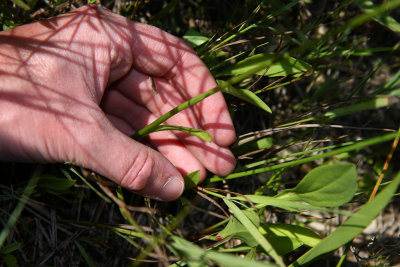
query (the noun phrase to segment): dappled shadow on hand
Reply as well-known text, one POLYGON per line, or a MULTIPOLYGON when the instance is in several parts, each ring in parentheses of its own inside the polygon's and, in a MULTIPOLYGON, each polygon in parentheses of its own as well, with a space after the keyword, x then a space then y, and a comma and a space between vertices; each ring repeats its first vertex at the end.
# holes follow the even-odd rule
MULTIPOLYGON (((175 91, 166 93, 161 100, 172 106, 178 105, 201 93, 211 89, 217 85, 208 71, 192 49, 181 40, 153 27, 132 22, 105 10, 98 10, 96 5, 92 5, 71 12, 65 15, 8 31, 0 35, 0 45, 7 48, 0 50, 0 59, 8 64, 0 68, 0 77, 6 77, 7 84, 2 85, 0 96, 5 108, 12 108, 15 116, 25 114, 17 128, 3 131, 0 137, 2 143, 8 143, 12 146, 19 146, 19 151, 30 150, 14 156, 24 158, 28 153, 27 159, 43 159, 47 161, 65 161, 76 160, 80 163, 79 156, 63 152, 53 152, 57 150, 68 149, 67 146, 80 147, 73 153, 83 153, 92 166, 102 165, 101 160, 92 151, 94 143, 88 141, 88 131, 97 127, 109 127, 110 123, 105 123, 106 117, 101 111, 99 105, 107 88, 125 76, 133 68, 146 75, 163 79, 169 83, 175 91), (43 127, 34 129, 35 134, 31 135, 32 121, 35 127, 43 127), (16 82, 22 86, 16 88, 11 85, 16 82), (36 157, 35 153, 43 154, 36 157)), ((222 96, 216 96, 199 103, 185 114, 188 121, 184 126, 194 126, 208 130, 215 135, 221 130, 233 131, 233 126, 227 122, 218 123, 219 113, 227 112, 221 100, 222 96)), ((213 165, 217 166, 219 161, 228 161, 232 165, 232 158, 219 150, 191 139, 185 143, 189 146, 201 148, 204 157, 212 157, 213 165)), ((159 113, 149 110, 149 114, 160 115, 161 107, 159 113)), ((180 124, 179 120, 172 120, 174 124, 180 124)), ((140 119, 148 122, 148 117, 140 119)))

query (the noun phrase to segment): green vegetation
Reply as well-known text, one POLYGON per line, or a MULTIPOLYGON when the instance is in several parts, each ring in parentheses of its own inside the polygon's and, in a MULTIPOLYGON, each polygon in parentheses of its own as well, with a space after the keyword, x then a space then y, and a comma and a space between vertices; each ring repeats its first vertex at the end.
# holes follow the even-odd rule
MULTIPOLYGON (((177 107, 137 133, 133 138, 140 138, 153 131, 174 129, 188 132, 206 140, 211 137, 206 133, 195 129, 159 125, 168 118, 218 91, 225 93, 239 137, 232 150, 239 159, 236 171, 226 177, 218 177, 210 173, 205 183, 198 185, 199 177, 196 172, 186 177, 187 190, 179 200, 171 203, 162 203, 137 196, 94 174, 67 164, 39 166, 16 163, 2 163, 1 212, 0 257, 7 266, 30 264, 59 265, 85 263, 90 266, 119 266, 157 263, 167 266, 304 266, 309 264, 347 266, 353 263, 384 266, 394 265, 394 250, 383 242, 394 237, 394 232, 374 232, 378 244, 376 250, 371 236, 363 232, 379 213, 384 217, 385 207, 390 206, 395 214, 399 214, 396 191, 400 181, 399 155, 396 142, 400 136, 400 56, 399 51, 400 37, 400 0, 380 1, 358 0, 332 1, 291 0, 281 1, 213 1, 203 0, 181 1, 105 1, 103 5, 130 18, 152 24, 182 37, 191 44, 219 82, 217 87, 177 107), (325 229, 316 228, 322 223, 325 229)), ((79 6, 81 1, 63 1, 12 0, 0 2, 0 26, 5 29, 68 11, 71 6, 79 6)))

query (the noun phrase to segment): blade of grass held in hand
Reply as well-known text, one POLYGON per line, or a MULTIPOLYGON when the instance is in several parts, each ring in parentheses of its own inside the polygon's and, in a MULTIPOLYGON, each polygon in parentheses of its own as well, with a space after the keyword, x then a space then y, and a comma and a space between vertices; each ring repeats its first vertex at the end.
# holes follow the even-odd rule
POLYGON ((230 86, 239 82, 247 78, 257 72, 261 70, 266 67, 262 64, 253 67, 247 71, 228 80, 227 82, 199 95, 179 105, 160 117, 156 120, 140 130, 135 134, 131 137, 136 140, 140 139, 152 132, 157 131, 157 127, 170 118, 181 111, 198 103, 208 97, 220 91, 223 91, 225 86, 230 86))
POLYGON ((156 127, 155 127, 154 131, 158 131, 175 130, 185 132, 192 135, 199 137, 199 138, 208 142, 212 142, 212 138, 210 134, 207 132, 203 130, 185 127, 181 126, 167 125, 160 125, 156 127))

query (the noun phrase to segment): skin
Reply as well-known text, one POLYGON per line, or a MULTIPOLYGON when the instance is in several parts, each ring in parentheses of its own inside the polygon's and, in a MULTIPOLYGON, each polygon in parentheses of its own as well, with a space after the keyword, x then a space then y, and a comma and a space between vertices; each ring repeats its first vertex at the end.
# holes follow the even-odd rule
POLYGON ((131 135, 174 107, 191 98, 216 86, 215 81, 206 67, 191 48, 184 41, 154 27, 130 21, 105 9, 98 10, 96 5, 82 7, 67 14, 50 19, 22 26, 0 33, 0 159, 42 162, 70 162, 92 170, 141 195, 166 201, 177 199, 184 189, 182 176, 200 169, 201 179, 205 179, 206 169, 221 176, 229 174, 235 166, 235 159, 227 147, 235 140, 235 132, 222 94, 216 94, 171 118, 167 123, 206 130, 211 134, 214 142, 208 143, 182 132, 168 131, 153 133, 145 141, 146 145, 131 139, 131 135))

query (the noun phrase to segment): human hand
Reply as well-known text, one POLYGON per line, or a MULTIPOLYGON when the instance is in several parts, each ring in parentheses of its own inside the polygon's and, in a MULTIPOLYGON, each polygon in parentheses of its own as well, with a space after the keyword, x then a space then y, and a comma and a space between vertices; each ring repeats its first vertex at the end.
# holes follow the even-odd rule
POLYGON ((96 5, 83 7, 61 16, 19 27, 0 33, 0 158, 7 159, 49 162, 71 162, 97 172, 142 195, 167 201, 178 198, 183 190, 183 175, 200 169, 201 179, 205 179, 206 169, 223 176, 231 172, 235 165, 235 159, 227 147, 235 140, 235 132, 222 94, 218 93, 169 119, 166 123, 207 130, 212 135, 213 142, 209 143, 182 132, 168 131, 151 133, 146 140, 155 150, 130 138, 134 133, 174 107, 199 94, 215 87, 216 83, 206 67, 187 44, 181 40, 154 27, 130 21, 107 10, 98 10, 96 5))

